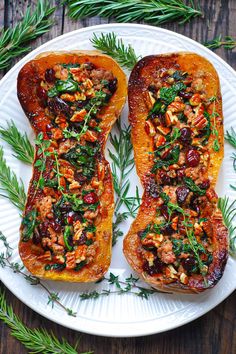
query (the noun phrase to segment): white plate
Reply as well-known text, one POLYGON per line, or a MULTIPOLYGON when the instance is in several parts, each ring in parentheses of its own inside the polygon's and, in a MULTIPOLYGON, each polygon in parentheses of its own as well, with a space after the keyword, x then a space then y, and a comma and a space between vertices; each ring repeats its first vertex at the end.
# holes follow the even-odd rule
MULTIPOLYGON (((19 275, 15 274, 8 268, 0 269, 0 278, 9 289, 22 301, 34 310, 49 319, 67 327, 80 331, 92 334, 117 337, 125 337, 146 335, 165 331, 180 326, 193 320, 206 313, 226 298, 236 288, 236 260, 230 257, 223 277, 215 288, 198 295, 178 295, 156 294, 145 300, 131 294, 121 295, 112 295, 94 300, 81 301, 78 295, 82 292, 102 289, 107 287, 106 283, 84 285, 45 281, 51 291, 58 292, 63 303, 77 312, 77 317, 70 317, 56 304, 53 309, 47 303, 47 294, 38 286, 31 286, 19 275)), ((219 57, 201 45, 186 37, 164 29, 141 25, 132 24, 112 24, 110 25, 101 25, 78 30, 56 38, 36 49, 25 57, 7 73, 0 83, 0 125, 5 125, 7 121, 13 119, 18 127, 29 134, 33 138, 31 129, 17 99, 16 90, 16 79, 20 68, 29 60, 33 58, 40 52, 56 50, 93 49, 90 40, 94 33, 99 34, 113 31, 122 38, 125 44, 131 44, 138 55, 156 54, 183 50, 196 52, 209 59, 215 67, 220 77, 222 90, 225 121, 225 130, 234 124, 236 108, 236 76, 234 70, 219 57)), ((6 199, 0 198, 0 229, 7 237, 14 250, 13 255, 13 261, 20 261, 17 249, 19 234, 18 230, 20 222, 19 212, 6 199)), ((221 197, 226 194, 235 197, 235 193, 230 189, 229 184, 235 184, 235 175, 230 157, 232 149, 227 143, 225 149, 225 158, 217 187, 217 191, 221 197)), ((131 271, 125 260, 122 251, 122 238, 114 248, 110 271, 124 279, 130 275, 131 271)), ((12 151, 6 144, 2 143, 7 163, 23 180, 27 189, 31 173, 31 169, 12 157, 12 151)), ((135 189, 135 182, 139 183, 134 170, 129 177, 135 189)), ((123 226, 123 231, 127 231, 131 221, 129 219, 123 226)), ((127 122, 127 108, 123 111, 122 120, 127 122)))

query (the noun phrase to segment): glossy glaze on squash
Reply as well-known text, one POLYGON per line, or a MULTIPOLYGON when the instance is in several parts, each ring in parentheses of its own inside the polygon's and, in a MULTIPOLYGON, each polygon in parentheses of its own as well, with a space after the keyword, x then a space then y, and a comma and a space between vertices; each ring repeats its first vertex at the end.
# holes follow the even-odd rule
POLYGON ((33 274, 39 277, 74 282, 89 282, 99 280, 108 269, 111 257, 112 231, 112 219, 114 207, 112 178, 109 165, 104 156, 104 149, 108 135, 125 102, 127 88, 125 75, 117 63, 110 58, 95 51, 79 52, 50 52, 41 54, 22 68, 18 77, 18 98, 36 134, 36 146, 32 180, 31 180, 21 228, 21 237, 19 245, 19 252, 25 266, 33 274))
POLYGON ((132 129, 132 138, 136 167, 144 189, 144 194, 139 212, 124 241, 124 253, 130 265, 147 282, 159 289, 167 291, 193 293, 202 291, 215 285, 222 276, 228 255, 227 230, 223 224, 221 213, 217 207, 217 196, 214 189, 223 156, 223 120, 220 87, 218 76, 213 66, 204 58, 193 53, 176 53, 163 55, 149 56, 139 61, 131 73, 128 92, 130 113, 129 117, 132 129))

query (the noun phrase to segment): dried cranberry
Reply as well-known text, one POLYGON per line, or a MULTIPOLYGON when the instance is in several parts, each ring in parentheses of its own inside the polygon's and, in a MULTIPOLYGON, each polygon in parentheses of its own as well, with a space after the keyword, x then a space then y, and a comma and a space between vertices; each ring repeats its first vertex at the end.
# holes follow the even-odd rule
POLYGON ((178 204, 183 204, 185 202, 188 195, 190 191, 187 187, 183 186, 181 186, 177 188, 176 191, 177 200, 178 204))
POLYGON ((59 220, 50 220, 50 225, 56 232, 60 232, 61 231, 61 227, 60 222, 57 221, 59 220))
POLYGON ((165 171, 161 170, 159 173, 159 176, 161 184, 168 185, 172 184, 171 183, 171 179, 167 174, 165 171))
POLYGON ((53 113, 58 114, 63 113, 68 115, 73 113, 70 107, 65 101, 58 97, 53 97, 55 98, 51 98, 48 103, 49 108, 53 113))
POLYGON ((154 198, 158 198, 159 197, 159 193, 158 189, 157 184, 156 184, 154 179, 150 179, 146 189, 148 194, 152 197, 154 198))
POLYGON ((167 224, 161 228, 161 233, 167 235, 171 235, 174 231, 170 224, 167 224))
POLYGON ((98 202, 98 198, 96 194, 94 192, 90 192, 86 194, 83 197, 83 201, 87 204, 94 204, 98 202))
POLYGON ((86 240, 87 240, 86 233, 83 231, 79 239, 76 243, 78 244, 76 245, 80 245, 85 244, 86 240))
POLYGON ((48 68, 45 72, 45 80, 50 83, 54 83, 56 79, 55 75, 55 71, 51 68, 49 70, 48 68))
POLYGON ((41 232, 40 234, 37 228, 35 228, 33 235, 32 240, 34 244, 39 244, 41 241, 42 237, 41 232))
POLYGON ((143 270, 148 273, 148 274, 152 276, 152 275, 160 273, 163 271, 164 264, 157 258, 155 258, 153 265, 154 266, 149 266, 148 260, 147 262, 146 260, 143 266, 143 270))
POLYGON ((117 89, 117 78, 113 78, 115 79, 110 80, 108 86, 109 91, 113 94, 117 89))
POLYGON ((191 137, 192 133, 191 129, 187 127, 183 127, 185 128, 180 129, 180 134, 181 134, 179 138, 180 142, 184 143, 182 144, 189 143, 191 141, 191 137))
POLYGON ((169 219, 169 215, 167 206, 166 205, 162 205, 160 208, 160 212, 163 217, 167 220, 169 219))
POLYGON ((151 84, 150 86, 149 84, 148 90, 153 93, 156 93, 157 91, 157 87, 155 85, 151 84))
POLYGON ((178 182, 181 182, 183 178, 185 175, 185 169, 183 168, 179 169, 178 169, 176 173, 177 173, 177 178, 178 182))
POLYGON ((97 67, 93 64, 94 63, 88 62, 84 64, 85 68, 90 71, 91 70, 95 69, 97 67))
POLYGON ((67 214, 67 218, 68 224, 71 224, 76 221, 80 219, 79 214, 73 211, 69 211, 67 214))
POLYGON ((47 92, 45 89, 40 86, 39 87, 38 85, 37 90, 36 92, 41 104, 44 106, 46 106, 47 100, 48 99, 47 92))
POLYGON ((187 258, 182 261, 182 265, 187 272, 190 272, 194 270, 195 267, 196 269, 196 259, 195 261, 194 257, 189 257, 187 258))
POLYGON ((188 100, 192 97, 193 93, 194 92, 180 91, 179 94, 179 96, 187 100, 188 100))
POLYGON ((200 155, 198 151, 194 149, 189 149, 186 154, 186 162, 189 167, 194 167, 198 166, 198 165, 200 161, 200 155))
POLYGON ((49 223, 50 222, 46 221, 42 223, 38 226, 39 228, 39 232, 41 235, 41 237, 49 237, 50 235, 48 230, 49 224, 49 223))
POLYGON ((87 178, 88 177, 84 176, 76 171, 74 177, 74 179, 80 183, 80 184, 84 184, 87 180, 87 178))
POLYGON ((198 202, 198 197, 197 199, 194 195, 191 199, 190 205, 193 210, 195 210, 199 215, 200 211, 200 208, 198 202))
POLYGON ((207 179, 203 181, 199 184, 198 185, 201 189, 205 189, 206 190, 210 187, 210 183, 209 179, 207 179))

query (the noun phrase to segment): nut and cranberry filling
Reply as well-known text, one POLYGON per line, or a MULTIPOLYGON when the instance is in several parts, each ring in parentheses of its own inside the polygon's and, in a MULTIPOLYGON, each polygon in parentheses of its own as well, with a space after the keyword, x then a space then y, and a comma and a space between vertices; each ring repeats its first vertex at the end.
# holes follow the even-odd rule
POLYGON ((154 156, 154 164, 150 173, 153 180, 153 185, 149 192, 157 199, 157 210, 155 219, 143 230, 138 233, 142 244, 143 270, 150 275, 168 282, 180 282, 187 285, 190 276, 205 277, 212 262, 214 249, 212 245, 213 229, 210 220, 217 204, 217 195, 212 187, 208 172, 210 161, 210 148, 218 152, 220 148, 215 120, 222 120, 215 108, 216 97, 207 98, 201 74, 195 77, 185 72, 180 71, 174 68, 166 70, 162 69, 158 71, 153 83, 149 85, 145 100, 149 110, 145 125, 145 129, 148 135, 153 138, 155 147, 154 156), (213 140, 212 147, 210 145, 213 140))
POLYGON ((111 72, 97 67, 91 63, 83 64, 59 64, 46 70, 39 83, 37 93, 41 107, 45 108, 45 116, 51 120, 45 131, 38 134, 36 141, 36 156, 33 181, 34 189, 31 193, 22 224, 22 240, 26 242, 32 242, 39 261, 45 262, 45 270, 59 270, 67 269, 78 271, 83 267, 93 261, 97 249, 96 232, 96 226, 101 220, 102 208, 99 201, 104 189, 104 181, 107 171, 102 156, 100 141, 102 141, 102 131, 100 127, 102 111, 107 104, 117 88, 117 80, 111 72))

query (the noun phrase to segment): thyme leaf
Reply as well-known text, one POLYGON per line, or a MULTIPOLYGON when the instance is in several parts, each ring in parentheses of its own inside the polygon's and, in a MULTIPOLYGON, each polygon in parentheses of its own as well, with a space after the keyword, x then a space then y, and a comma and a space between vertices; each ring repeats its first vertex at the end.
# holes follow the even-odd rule
MULTIPOLYGON (((73 347, 63 338, 59 341, 52 332, 48 332, 45 328, 35 329, 37 328, 32 329, 26 326, 21 320, 14 312, 12 306, 8 305, 5 296, 4 292, 0 291, 0 318, 11 330, 11 335, 17 339, 32 353, 37 353, 52 354, 56 353, 61 354, 65 353, 70 354, 78 354, 78 343, 73 347)), ((90 351, 82 354, 91 354, 94 353, 90 351)))
POLYGON ((31 48, 27 46, 28 42, 48 32, 54 21, 48 19, 48 17, 52 15, 56 8, 54 7, 50 7, 50 2, 45 0, 38 0, 35 10, 31 13, 29 7, 27 10, 21 22, 17 24, 14 28, 10 28, 1 31, 0 44, 0 70, 7 68, 11 63, 14 58, 24 53, 28 52, 31 48))
POLYGON ((23 265, 19 263, 15 263, 11 261, 12 251, 12 249, 9 244, 7 240, 6 235, 5 237, 1 231, 0 232, 0 240, 3 244, 5 251, 0 253, 0 267, 4 268, 5 267, 9 267, 13 272, 21 275, 30 285, 43 287, 42 288, 47 292, 48 296, 48 304, 51 303, 52 307, 55 303, 63 309, 68 315, 76 317, 76 313, 71 309, 64 306, 60 300, 59 294, 58 293, 55 297, 55 293, 50 291, 47 287, 38 277, 28 274, 23 271, 24 267, 23 265))
POLYGON ((91 2, 90 0, 64 0, 63 3, 66 3, 68 7, 67 15, 73 19, 81 19, 98 15, 102 17, 114 17, 118 22, 122 22, 145 21, 154 25, 160 24, 173 21, 177 21, 180 23, 188 22, 191 18, 202 15, 199 8, 195 8, 192 0, 190 3, 191 6, 187 6, 182 0, 150 0, 146 1, 142 0, 109 0, 105 1, 101 0, 95 0, 91 2))

